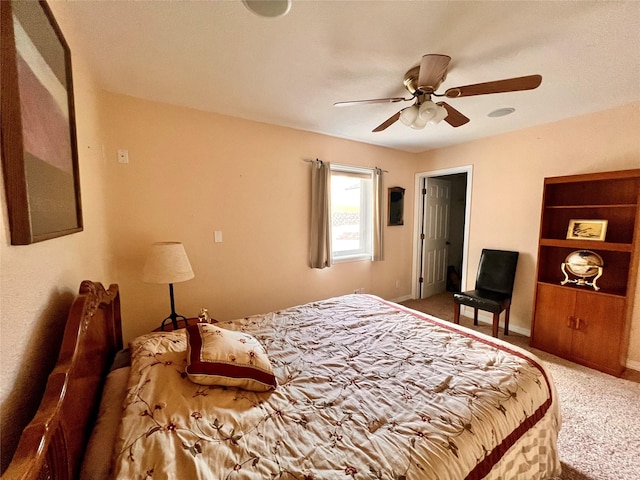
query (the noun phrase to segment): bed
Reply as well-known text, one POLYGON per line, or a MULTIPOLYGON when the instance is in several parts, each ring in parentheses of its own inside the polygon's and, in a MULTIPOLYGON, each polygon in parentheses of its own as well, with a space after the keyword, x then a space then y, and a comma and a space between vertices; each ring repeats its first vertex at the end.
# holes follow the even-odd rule
POLYGON ((92 429, 98 409, 103 384, 117 352, 122 349, 122 340, 119 291, 117 285, 112 285, 106 290, 99 282, 82 281, 78 294, 70 308, 57 363, 49 376, 43 397, 34 418, 24 430, 11 462, 2 476, 3 480, 23 479, 27 480, 36 479, 70 480, 78 478, 86 445, 92 429))
MULTIPOLYGON (((200 324, 171 332, 153 332, 130 342, 131 366, 110 371, 108 377, 120 372, 116 396, 101 388, 87 400, 94 410, 100 396, 120 399, 112 432, 113 448, 87 432, 93 421, 83 423, 84 441, 99 445, 102 461, 94 460, 95 453, 86 454, 82 467, 77 451, 71 450, 61 456, 72 476, 51 476, 43 478, 75 478, 80 468, 84 478, 104 478, 309 479, 551 479, 561 474, 556 444, 561 418, 552 379, 536 356, 511 345, 370 295, 347 295, 227 322, 200 324), (103 465, 93 472, 86 466, 92 463, 103 465)), ((114 351, 108 346, 101 378, 110 370, 114 351)), ((47 466, 53 461, 42 461, 34 470, 47 466)), ((119 320, 119 313, 102 317, 119 320)))

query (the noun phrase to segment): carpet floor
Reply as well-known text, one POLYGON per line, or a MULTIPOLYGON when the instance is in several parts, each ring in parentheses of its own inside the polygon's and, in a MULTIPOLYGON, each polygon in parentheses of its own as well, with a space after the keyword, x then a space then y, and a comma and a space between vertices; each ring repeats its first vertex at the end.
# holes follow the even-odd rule
MULTIPOLYGON (((559 480, 640 480, 640 373, 627 370, 623 378, 614 377, 529 347, 529 338, 515 333, 505 336, 500 328, 500 338, 533 352, 545 363, 551 373, 559 396, 563 419, 562 428, 557 442, 562 464, 562 473, 559 480)), ((401 303, 410 308, 427 313, 452 322, 454 304, 450 293, 446 292, 423 300, 409 300, 401 303)), ((491 335, 491 325, 481 324, 474 328, 472 318, 461 317, 461 324, 491 335)))

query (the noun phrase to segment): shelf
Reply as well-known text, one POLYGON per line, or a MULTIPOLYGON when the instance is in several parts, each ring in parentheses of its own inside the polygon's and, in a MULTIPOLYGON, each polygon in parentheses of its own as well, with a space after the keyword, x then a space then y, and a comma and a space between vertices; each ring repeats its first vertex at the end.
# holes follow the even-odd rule
POLYGON ((623 171, 545 178, 542 204, 532 330, 532 344, 541 349, 599 370, 617 375, 624 369, 632 321, 632 315, 634 284, 638 277, 638 262, 640 258, 640 242, 638 238, 640 215, 640 169, 623 171), (599 289, 574 283, 561 284, 565 279, 576 280, 577 276, 570 273, 562 264, 575 250, 591 250, 602 258, 602 267, 597 278, 588 277, 587 281, 596 283, 599 289), (582 219, 606 220, 607 224, 605 241, 581 239, 566 239, 572 221, 582 219), (568 325, 567 318, 586 319, 585 328, 568 325))
POLYGON ((633 245, 626 243, 618 243, 594 241, 558 239, 546 238, 540 238, 540 246, 556 247, 577 249, 592 250, 614 251, 618 252, 629 253, 633 251, 633 245))
MULTIPOLYGON (((591 205, 583 207, 567 206, 545 206, 542 213, 541 237, 545 239, 554 239, 561 240, 566 239, 568 227, 573 219, 602 219, 608 222, 606 237, 606 242, 591 241, 595 243, 608 243, 613 247, 602 247, 617 249, 615 244, 626 245, 631 245, 633 240, 637 206, 619 203, 611 207, 596 205, 591 205)), ((623 252, 626 247, 622 247, 623 252)))
POLYGON ((638 170, 623 173, 619 176, 615 175, 607 178, 586 178, 582 181, 557 182, 557 181, 550 182, 549 179, 545 179, 545 196, 544 203, 545 207, 554 206, 567 206, 571 208, 607 208, 612 205, 635 205, 638 201, 640 185, 638 183, 638 170))
POLYGON ((628 204, 588 204, 566 205, 546 205, 545 208, 550 209, 583 209, 620 208, 632 208, 634 209, 638 206, 635 204, 628 204))
POLYGON ((573 183, 582 184, 586 182, 609 181, 626 180, 640 175, 640 170, 636 169, 629 170, 623 170, 608 172, 602 172, 587 174, 580 174, 545 178, 545 184, 553 185, 554 184, 559 184, 568 187, 573 183))
POLYGON ((597 291, 590 287, 579 286, 573 285, 562 285, 559 283, 544 281, 541 280, 536 283, 539 285, 548 285, 556 288, 582 292, 595 295, 601 295, 619 298, 623 298, 627 295, 625 291, 617 290, 609 290, 601 289, 597 291))
MULTIPOLYGON (((632 253, 591 248, 602 257, 604 263, 602 276, 598 279, 597 283, 604 291, 613 292, 626 292, 629 276, 632 253)), ((567 256, 585 243, 584 241, 570 241, 570 245, 561 244, 541 245, 539 251, 539 259, 537 281, 559 285, 564 278, 564 274, 561 267, 567 256)))

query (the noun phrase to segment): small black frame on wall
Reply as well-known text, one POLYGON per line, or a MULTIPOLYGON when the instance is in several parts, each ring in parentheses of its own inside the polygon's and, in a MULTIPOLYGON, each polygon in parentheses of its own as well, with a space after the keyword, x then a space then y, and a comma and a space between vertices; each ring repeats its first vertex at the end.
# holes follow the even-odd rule
POLYGON ((396 226, 403 225, 404 195, 405 189, 401 187, 392 187, 388 189, 388 226, 396 226))
POLYGON ((25 245, 81 231, 83 227, 82 219, 70 50, 46 2, 0 0, 0 16, 1 56, 0 82, 2 92, 1 111, 2 163, 12 245, 25 245))

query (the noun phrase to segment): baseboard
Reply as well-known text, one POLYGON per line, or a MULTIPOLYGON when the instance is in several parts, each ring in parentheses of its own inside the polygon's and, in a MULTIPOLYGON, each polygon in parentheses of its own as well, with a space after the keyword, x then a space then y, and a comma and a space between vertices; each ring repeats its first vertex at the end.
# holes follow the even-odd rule
POLYGON ((404 302, 404 301, 412 299, 412 296, 410 295, 406 295, 393 299, 389 300, 396 303, 404 302))
MULTIPOLYGON (((493 315, 483 311, 478 311, 478 322, 489 325, 493 324, 493 315)), ((531 337, 531 332, 530 328, 525 328, 515 325, 510 324, 509 331, 511 331, 527 337, 531 337)), ((469 318, 473 318, 473 308, 464 306, 461 310, 461 314, 469 318)), ((502 328, 504 319, 504 313, 501 317, 501 321, 500 325, 502 328)))
POLYGON ((637 361, 627 360, 626 365, 627 368, 630 369, 637 371, 640 371, 640 362, 637 361))

